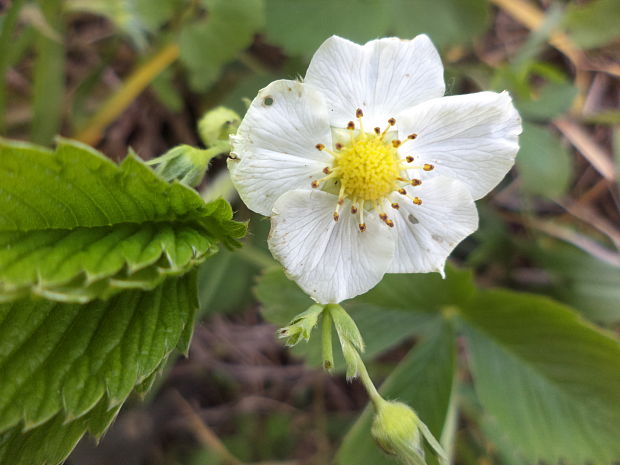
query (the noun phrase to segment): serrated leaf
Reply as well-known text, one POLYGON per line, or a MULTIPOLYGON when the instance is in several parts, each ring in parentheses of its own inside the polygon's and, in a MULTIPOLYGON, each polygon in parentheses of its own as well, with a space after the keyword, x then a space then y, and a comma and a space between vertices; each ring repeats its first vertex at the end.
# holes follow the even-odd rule
POLYGON ((25 143, 2 141, 0 145, 0 279, 0 302, 31 296, 70 302, 86 302, 96 298, 106 298, 124 289, 153 289, 169 276, 183 274, 217 250, 218 240, 232 246, 236 244, 235 238, 244 234, 245 225, 231 221, 232 212, 228 203, 221 199, 206 204, 196 192, 178 183, 169 184, 160 178, 132 153, 118 166, 89 147, 62 139, 55 152, 25 143))
POLYGON ((103 398, 88 414, 80 418, 69 421, 60 413, 44 423, 26 432, 22 432, 20 427, 16 426, 11 429, 0 434, 0 463, 13 465, 54 464, 60 463, 66 458, 82 436, 87 432, 96 437, 101 436, 113 420, 121 406, 110 408, 108 398, 103 398))
POLYGON ((35 300, 22 300, 0 305, 0 370, 3 374, 0 386, 0 431, 22 424, 25 430, 35 428, 62 411, 64 419, 70 421, 79 418, 94 408, 105 396, 109 399, 108 408, 121 404, 136 385, 147 379, 178 344, 181 337, 192 326, 197 305, 194 273, 188 273, 182 277, 170 278, 152 291, 131 290, 120 293, 106 301, 96 300, 84 305, 35 300))
POLYGON ((190 72, 190 84, 196 91, 205 91, 220 75, 222 66, 236 58, 240 52, 251 45, 255 33, 264 25, 264 8, 262 0, 202 0, 208 12, 207 21, 200 21, 186 26, 182 29, 180 39, 180 59, 190 72))
POLYGON ((587 323, 568 307, 541 296, 499 290, 482 292, 463 309, 462 315, 470 355, 475 387, 483 407, 494 417, 500 427, 508 433, 515 449, 528 458, 528 463, 588 463, 606 465, 620 459, 620 365, 620 343, 587 323))
MULTIPOLYGON (((390 400, 396 399, 413 407, 435 436, 439 438, 449 422, 449 413, 453 395, 455 364, 455 338, 450 325, 446 320, 438 319, 419 345, 415 347, 397 366, 380 388, 380 393, 390 400)), ((375 443, 370 440, 370 428, 374 412, 369 405, 346 436, 337 454, 337 464, 342 465, 389 465, 395 463, 393 459, 382 453, 375 443)))

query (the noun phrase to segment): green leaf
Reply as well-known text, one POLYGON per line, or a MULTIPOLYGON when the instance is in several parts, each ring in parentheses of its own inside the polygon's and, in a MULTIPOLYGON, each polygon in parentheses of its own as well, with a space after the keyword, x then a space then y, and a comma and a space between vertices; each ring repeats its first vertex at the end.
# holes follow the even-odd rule
POLYGON ((462 316, 470 355, 475 387, 483 407, 494 417, 500 427, 508 433, 517 450, 527 458, 529 463, 548 462, 609 464, 620 459, 620 444, 617 440, 620 435, 620 343, 586 323, 570 308, 540 296, 499 290, 482 292, 462 310, 462 316))
POLYGON ((578 93, 578 89, 570 83, 566 82, 559 83, 557 82, 549 82, 541 87, 535 96, 530 100, 521 100, 517 101, 517 106, 522 116, 529 119, 536 120, 548 120, 561 115, 568 111, 578 93))
POLYGON ((571 156, 558 137, 545 128, 538 125, 523 123, 523 133, 520 138, 521 147, 516 161, 518 169, 521 175, 523 189, 532 194, 545 196, 551 198, 561 197, 566 192, 572 177, 572 167, 571 156))
POLYGON ((19 426, 13 428, 0 434, 0 463, 9 463, 13 465, 56 464, 61 462, 66 458, 82 436, 87 432, 96 437, 101 436, 115 417, 121 406, 109 408, 107 398, 103 398, 94 409, 84 416, 67 422, 61 413, 44 423, 24 433, 19 426))
MULTIPOLYGON (((402 360, 380 388, 380 392, 388 399, 396 399, 413 407, 435 436, 439 438, 443 431, 450 428, 450 413, 453 395, 455 364, 455 339, 450 323, 442 319, 437 319, 431 329, 420 343, 402 360)), ((337 454, 337 464, 342 465, 387 465, 395 463, 393 459, 384 454, 370 438, 370 428, 374 411, 369 406, 355 423, 345 438, 337 454)))
POLYGON ((186 350, 186 334, 191 330, 197 305, 194 272, 179 278, 170 278, 152 291, 125 291, 105 301, 97 300, 84 305, 35 300, 22 300, 0 305, 0 370, 3 374, 3 381, 0 385, 0 432, 22 423, 25 430, 35 428, 62 411, 65 419, 69 421, 79 418, 94 408, 106 396, 110 407, 120 405, 127 397, 134 387, 152 374, 175 347, 186 350))
POLYGON ((485 31, 489 23, 490 18, 489 9, 489 4, 487 0, 394 0, 388 3, 392 6, 393 30, 396 35, 402 38, 410 38, 418 34, 424 33, 428 34, 439 49, 454 45, 461 45, 468 42, 485 31))
POLYGON ((266 32, 268 40, 280 46, 290 55, 302 55, 308 57, 312 55, 325 39, 335 34, 356 42, 361 43, 374 39, 385 34, 389 28, 390 18, 390 11, 382 0, 351 0, 347 1, 317 0, 310 2, 303 0, 266 0, 266 32))
POLYGON ((223 66, 234 59, 245 49, 251 45, 254 35, 264 25, 264 6, 262 0, 202 0, 209 13, 206 21, 198 21, 183 28, 180 38, 180 59, 190 72, 190 85, 197 91, 205 91, 218 77, 223 66))
POLYGON ((557 241, 541 243, 539 247, 533 248, 529 242, 527 246, 531 257, 551 273, 554 281, 553 295, 574 307, 592 320, 605 323, 614 323, 620 321, 620 278, 620 268, 597 259, 577 248, 557 241))
POLYGON ((36 50, 36 56, 33 79, 33 88, 31 140, 48 145, 61 128, 63 102, 65 98, 65 56, 66 52, 61 31, 64 29, 62 12, 62 0, 39 0, 38 3, 43 21, 54 37, 54 39, 39 28, 35 44, 36 50))
POLYGON ((196 192, 178 183, 168 184, 131 153, 119 167, 92 149, 80 144, 63 140, 54 152, 27 144, 6 141, 0 142, 0 257, 0 302, 32 296, 70 302, 86 302, 95 298, 108 297, 124 289, 153 289, 167 277, 183 274, 217 250, 218 240, 232 247, 245 230, 245 225, 231 221, 232 213, 230 206, 222 199, 206 204, 196 192))
POLYGON ((578 45, 586 49, 602 46, 620 37, 620 32, 617 25, 620 21, 620 3, 616 0, 596 0, 583 4, 572 3, 568 5, 565 18, 565 26, 568 30, 571 39, 578 45))

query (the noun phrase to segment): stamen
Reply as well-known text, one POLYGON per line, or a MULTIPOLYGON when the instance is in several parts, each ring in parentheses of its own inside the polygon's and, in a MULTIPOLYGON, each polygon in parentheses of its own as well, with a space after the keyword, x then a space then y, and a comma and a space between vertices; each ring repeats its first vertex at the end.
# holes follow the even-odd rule
POLYGON ((434 165, 430 164, 424 164, 423 167, 424 171, 432 171, 434 169, 434 165))
POLYGON ((322 171, 324 172, 322 173, 328 174, 332 173, 332 170, 330 168, 326 166, 322 171))
POLYGON ((405 189, 404 188, 400 188, 398 191, 399 194, 403 195, 407 195, 407 193, 405 189))
POLYGON ((355 129, 355 125, 353 121, 349 121, 347 125, 347 129, 349 130, 353 130, 355 129))
POLYGON ((388 124, 391 126, 393 126, 397 123, 396 122, 395 118, 391 117, 393 118, 388 119, 388 124))
POLYGON ((379 216, 381 220, 385 222, 388 218, 387 214, 385 213, 380 213, 379 216))
POLYGON ((411 181, 411 185, 414 186, 418 186, 422 184, 422 181, 419 179, 412 179, 411 181))
POLYGON ((381 133, 381 129, 379 127, 375 127, 374 130, 375 134, 379 135, 381 133))
POLYGON ((313 180, 311 183, 311 187, 314 188, 318 188, 320 184, 326 181, 327 180, 332 178, 337 175, 337 171, 331 171, 329 172, 331 173, 324 177, 317 180, 313 180))
POLYGON ((334 211, 333 214, 333 218, 335 222, 338 222, 339 218, 339 215, 338 211, 334 211))
POLYGON ((401 141, 396 139, 392 141, 392 145, 394 148, 398 148, 401 144, 401 141))
POLYGON ((335 147, 337 150, 341 150, 343 147, 344 146, 340 143, 336 143, 335 146, 335 147))
POLYGON ((395 209, 399 209, 400 207, 400 205, 398 203, 394 202, 395 203, 391 203, 391 207, 395 209))
POLYGON ((357 118, 361 118, 363 117, 363 113, 362 109, 358 108, 356 111, 356 116, 357 118))
POLYGON ((408 195, 406 196, 412 200, 414 204, 419 205, 423 204, 422 203, 422 199, 418 197, 413 197, 408 195))
POLYGON ((358 210, 358 208, 354 205, 352 205, 350 210, 352 214, 356 214, 358 210))
POLYGON ((394 223, 391 219, 387 219, 385 222, 389 227, 394 227, 394 223))
POLYGON ((365 138, 365 134, 364 129, 362 118, 364 116, 361 108, 358 108, 356 111, 356 117, 358 120, 360 128, 360 134, 362 138, 365 138))
POLYGON ((366 225, 364 221, 364 200, 362 199, 360 203, 359 212, 359 228, 362 233, 366 230, 366 225))
POLYGON ((325 148, 324 144, 319 143, 315 145, 315 148, 320 151, 324 150, 325 148))
POLYGON ((414 161, 414 157, 412 156, 407 156, 406 159, 407 163, 410 163, 414 161))
POLYGON ((411 140, 413 140, 417 138, 417 134, 414 133, 407 136, 407 138, 411 140))

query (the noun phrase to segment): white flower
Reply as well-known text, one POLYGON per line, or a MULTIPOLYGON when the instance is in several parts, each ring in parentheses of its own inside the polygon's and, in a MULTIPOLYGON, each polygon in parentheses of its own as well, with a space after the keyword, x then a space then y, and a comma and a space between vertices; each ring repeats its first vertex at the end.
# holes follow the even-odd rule
POLYGON ((335 36, 325 41, 313 57, 303 82, 278 80, 258 92, 232 141, 233 151, 228 164, 234 184, 248 208, 273 218, 268 247, 290 276, 318 303, 336 303, 360 294, 374 287, 385 273, 442 272, 447 257, 459 242, 477 229, 478 217, 474 201, 486 195, 513 166, 522 122, 507 93, 482 92, 468 95, 444 97, 443 68, 438 54, 428 37, 422 34, 411 40, 388 38, 371 41, 362 46, 335 36))

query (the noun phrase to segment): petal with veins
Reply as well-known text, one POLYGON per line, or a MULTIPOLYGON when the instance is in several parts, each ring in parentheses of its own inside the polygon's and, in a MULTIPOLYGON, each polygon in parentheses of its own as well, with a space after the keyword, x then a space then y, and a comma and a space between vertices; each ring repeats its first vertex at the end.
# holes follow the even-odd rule
POLYGON ((427 35, 420 35, 411 40, 403 40, 396 38, 387 38, 371 41, 362 46, 334 35, 325 41, 314 55, 308 69, 304 82, 319 90, 328 102, 331 124, 336 127, 346 127, 348 121, 354 120, 356 109, 361 108, 364 113, 364 123, 370 129, 376 126, 384 127, 388 119, 395 116, 402 111, 425 100, 443 96, 445 89, 443 74, 443 67, 438 53, 427 35))
POLYGON ((331 132, 327 115, 327 107, 320 93, 296 81, 279 80, 261 90, 250 106, 236 135, 231 138, 233 147, 228 164, 232 180, 243 200, 249 208, 263 215, 270 215, 275 201, 285 192, 299 188, 308 188, 313 180, 324 176, 321 171, 331 162, 331 155, 316 149, 316 145, 320 143, 331 147, 331 132))
POLYGON ((481 92, 472 94, 446 97, 426 101, 397 116, 399 136, 400 140, 407 140, 407 136, 413 133, 418 134, 416 138, 403 144, 399 152, 404 156, 411 155, 415 157, 417 165, 428 163, 434 165, 433 173, 421 173, 422 178, 437 175, 441 175, 458 179, 467 184, 475 201, 484 196, 500 182, 513 165, 518 148, 518 136, 521 132, 521 120, 508 93, 481 92))
POLYGON ((358 227, 359 217, 350 213, 350 208, 346 203, 342 207, 339 222, 334 221, 332 216, 337 202, 337 196, 321 191, 296 190, 287 193, 278 199, 273 209, 272 226, 268 242, 270 250, 276 259, 282 263, 288 276, 297 282, 301 288, 319 303, 337 303, 368 291, 379 282, 391 263, 394 253, 395 235, 393 229, 380 222, 376 214, 368 214, 365 219, 367 230, 361 233, 358 227))
POLYGON ((415 205, 410 199, 399 194, 393 194, 393 200, 400 205, 393 219, 397 233, 396 250, 393 261, 388 272, 393 273, 419 273, 437 271, 443 274, 443 270, 447 257, 462 240, 478 228, 478 216, 476 206, 466 185, 458 180, 442 177, 434 177, 418 187, 406 187, 409 195, 421 197, 422 205, 415 205))

